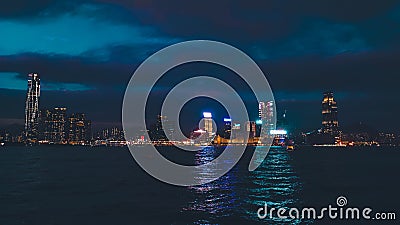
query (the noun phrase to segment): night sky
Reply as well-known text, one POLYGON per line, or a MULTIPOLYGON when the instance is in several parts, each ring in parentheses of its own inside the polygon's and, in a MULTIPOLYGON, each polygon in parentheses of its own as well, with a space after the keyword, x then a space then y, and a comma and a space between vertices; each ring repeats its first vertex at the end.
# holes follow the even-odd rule
MULTIPOLYGON (((1 100, 0 127, 16 123, 23 124, 27 74, 33 72, 41 74, 42 85, 41 108, 64 106, 71 112, 86 112, 96 127, 119 125, 121 118, 121 107, 125 88, 133 72, 143 60, 163 47, 186 40, 207 39, 224 42, 240 49, 254 59, 266 75, 274 92, 279 112, 288 111, 288 118, 295 127, 306 131, 320 127, 322 92, 333 90, 339 106, 339 123, 343 127, 362 122, 383 131, 398 131, 400 109, 398 89, 400 78, 400 3, 396 1, 377 1, 373 0, 353 1, 344 0, 328 1, 317 0, 299 1, 243 1, 233 3, 229 1, 199 1, 187 3, 180 1, 158 1, 107 0, 91 1, 12 0, 0 6, 0 94, 1 100)), ((166 93, 168 86, 188 75, 201 71, 230 80, 233 75, 223 69, 205 65, 195 65, 169 73, 168 82, 161 82, 155 94, 166 93)), ((190 107, 186 107, 186 114, 198 119, 204 106, 214 106, 205 99, 192 102, 190 107)), ((224 112, 217 108, 212 109, 216 115, 223 117, 224 112)), ((240 82, 232 78, 232 82, 240 87, 240 82)), ((251 114, 257 114, 255 106, 251 114)))

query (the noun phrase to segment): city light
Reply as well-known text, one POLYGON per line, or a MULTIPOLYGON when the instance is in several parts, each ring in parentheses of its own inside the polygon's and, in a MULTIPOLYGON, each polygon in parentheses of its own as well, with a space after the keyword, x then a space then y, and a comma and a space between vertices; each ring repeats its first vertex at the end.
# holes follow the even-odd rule
POLYGON ((224 122, 232 122, 232 119, 230 118, 224 118, 224 122))
POLYGON ((288 132, 285 130, 271 130, 270 133, 272 135, 286 135, 288 132))
POLYGON ((212 118, 212 114, 209 112, 203 112, 203 117, 206 118, 212 118))
POLYGON ((207 131, 200 129, 193 132, 195 133, 199 133, 203 134, 207 132, 207 131))
POLYGON ((258 125, 262 125, 263 124, 262 120, 256 120, 256 124, 258 125))

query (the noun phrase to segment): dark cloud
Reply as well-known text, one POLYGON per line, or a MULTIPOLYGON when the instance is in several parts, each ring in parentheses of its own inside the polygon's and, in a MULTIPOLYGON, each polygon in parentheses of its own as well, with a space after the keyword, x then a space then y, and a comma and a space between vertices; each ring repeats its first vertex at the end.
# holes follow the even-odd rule
POLYGON ((299 23, 291 17, 287 17, 279 11, 281 3, 273 2, 260 4, 260 2, 252 3, 247 3, 220 1, 193 1, 189 2, 173 1, 161 1, 157 2, 137 1, 121 1, 100 1, 120 5, 132 12, 141 23, 156 26, 162 31, 171 35, 178 35, 190 38, 203 38, 222 39, 226 40, 229 38, 243 41, 253 38, 259 39, 268 37, 270 39, 284 35, 289 33, 299 23))
POLYGON ((347 22, 358 22, 364 20, 373 18, 382 15, 395 6, 399 2, 395 0, 376 1, 374 0, 357 0, 353 1, 339 0, 332 1, 322 0, 309 0, 307 1, 292 1, 292 7, 298 11, 306 15, 317 16, 326 18, 338 21, 347 22))
POLYGON ((81 57, 54 56, 34 54, 21 54, 23 55, 5 56, 0 56, 0 67, 3 72, 17 72, 20 74, 19 78, 25 80, 27 75, 28 74, 34 72, 40 74, 42 79, 51 82, 79 83, 94 87, 99 86, 111 86, 127 83, 131 75, 136 67, 135 63, 130 64, 118 63, 117 61, 105 63, 100 61, 88 60, 87 58, 81 57))
POLYGON ((350 91, 368 93, 392 93, 396 90, 397 84, 396 80, 400 69, 400 49, 391 49, 393 50, 358 53, 345 53, 330 57, 311 56, 298 58, 294 59, 258 62, 263 65, 264 73, 269 74, 273 87, 279 90, 285 90, 310 91, 334 89, 338 91, 346 92, 350 91))
POLYGON ((14 1, 10 1, 4 2, 2 3, 0 9, 0 17, 7 18, 24 18, 34 16, 39 14, 40 12, 49 7, 57 1, 51 0, 39 0, 35 1, 23 0, 12 0, 14 1))
POLYGON ((70 13, 74 13, 78 11, 80 6, 89 2, 85 0, 84 1, 78 0, 37 0, 33 1, 25 0, 15 0, 11 1, 7 1, 7 3, 3 3, 0 8, 0 18, 2 19, 21 20, 29 22, 41 20, 46 19, 50 19, 53 17, 58 16, 67 12, 70 13))
POLYGON ((206 38, 222 38, 225 40, 230 40, 247 41, 267 39, 271 41, 275 40, 297 32, 304 27, 308 20, 313 20, 318 19, 341 23, 354 23, 369 19, 372 19, 383 15, 393 8, 398 2, 394 0, 384 1, 375 1, 371 0, 363 1, 347 1, 343 0, 335 1, 323 1, 319 0, 303 1, 282 1, 278 0, 270 1, 161 1, 142 1, 120 0, 113 1, 103 0, 99 2, 106 2, 123 6, 126 9, 131 10, 132 14, 136 14, 138 19, 143 23, 156 26, 164 31, 173 35, 180 35, 189 37, 206 38))

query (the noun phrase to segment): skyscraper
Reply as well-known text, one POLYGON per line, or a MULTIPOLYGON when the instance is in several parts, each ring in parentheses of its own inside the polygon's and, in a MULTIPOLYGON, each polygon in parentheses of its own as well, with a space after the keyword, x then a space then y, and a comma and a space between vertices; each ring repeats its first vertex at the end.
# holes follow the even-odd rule
POLYGON ((269 135, 270 130, 274 130, 275 129, 274 114, 274 101, 270 101, 266 102, 259 102, 259 113, 260 123, 262 127, 262 133, 259 135, 262 137, 269 135))
POLYGON ((337 104, 335 100, 334 99, 333 93, 334 92, 330 91, 324 93, 324 97, 322 103, 322 119, 323 131, 326 133, 330 133, 334 132, 338 130, 338 116, 337 118, 338 111, 337 104))
POLYGON ((66 108, 55 108, 51 110, 46 110, 42 112, 42 116, 41 121, 42 119, 43 133, 43 140, 49 142, 55 143, 58 144, 65 143, 66 139, 66 134, 65 130, 66 122, 66 108))
POLYGON ((157 118, 156 124, 152 126, 150 133, 151 139, 154 141, 175 141, 175 131, 176 129, 174 121, 169 121, 167 117, 168 116, 164 116, 158 115, 157 118), (167 138, 170 137, 171 139, 167 138))
POLYGON ((86 119, 86 118, 85 114, 81 113, 74 113, 68 118, 66 131, 67 133, 67 139, 69 144, 80 144, 87 143, 91 138, 91 121, 86 119))
POLYGON ((230 139, 231 137, 232 123, 232 119, 230 118, 224 118, 224 130, 223 137, 226 139, 230 139))
POLYGON ((213 123, 212 114, 209 112, 205 112, 203 113, 204 121, 204 129, 207 133, 209 137, 212 137, 214 133, 213 127, 213 123))
POLYGON ((40 87, 40 78, 38 74, 33 74, 33 73, 28 75, 28 85, 26 102, 25 109, 25 138, 27 142, 32 143, 37 142, 38 137, 38 133, 39 125, 38 127, 39 109, 40 87))
POLYGON ((245 129, 241 129, 244 127, 239 123, 233 122, 231 124, 231 137, 230 139, 232 140, 243 139, 243 130, 245 129))
POLYGON ((167 120, 167 117, 165 116, 157 115, 157 120, 154 128, 151 129, 152 137, 151 139, 154 141, 167 141, 167 138, 164 131, 163 122, 164 124, 167 120))
POLYGON ((256 122, 252 121, 247 121, 246 124, 246 133, 248 133, 249 137, 250 138, 254 138, 256 135, 256 122))

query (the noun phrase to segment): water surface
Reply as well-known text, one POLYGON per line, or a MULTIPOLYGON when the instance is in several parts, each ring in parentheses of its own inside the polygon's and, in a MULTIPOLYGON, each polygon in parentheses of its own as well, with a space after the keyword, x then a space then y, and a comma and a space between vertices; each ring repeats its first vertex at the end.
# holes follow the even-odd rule
MULTIPOLYGON (((327 221, 268 219, 262 220, 258 219, 256 212, 266 201, 270 207, 297 207, 308 206, 321 207, 334 204, 338 196, 345 195, 352 206, 369 206, 381 211, 398 211, 398 191, 400 187, 398 176, 400 151, 395 148, 368 148, 334 149, 301 148, 289 153, 282 149, 272 149, 261 167, 252 172, 246 171, 253 149, 248 149, 239 164, 223 177, 211 183, 193 187, 178 187, 162 183, 148 175, 135 163, 127 148, 102 148, 59 146, 26 147, 0 147, 0 224, 39 224, 43 225, 64 224, 215 224, 325 224, 327 221)), ((163 148, 159 151, 171 158, 191 164, 200 164, 212 160, 222 149, 208 149, 188 155, 182 154, 171 148, 163 148)), ((206 177, 212 171, 203 171, 206 177)))

